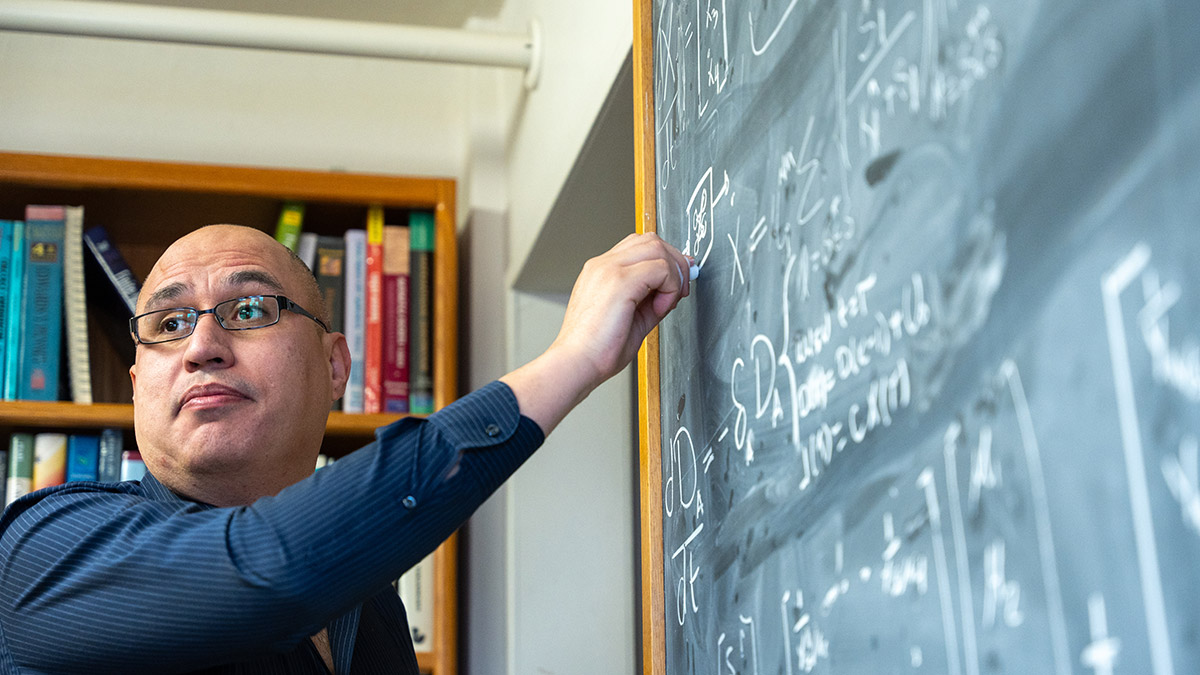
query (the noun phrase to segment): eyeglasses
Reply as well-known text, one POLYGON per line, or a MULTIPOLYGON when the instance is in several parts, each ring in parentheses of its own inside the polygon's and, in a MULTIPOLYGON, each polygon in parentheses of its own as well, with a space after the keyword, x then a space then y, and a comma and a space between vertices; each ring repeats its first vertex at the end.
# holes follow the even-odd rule
POLYGON ((281 311, 285 310, 310 318, 327 333, 331 330, 317 317, 282 295, 254 295, 224 301, 207 310, 200 310, 190 307, 182 307, 157 310, 130 318, 130 331, 136 343, 145 345, 162 343, 184 339, 193 333, 201 315, 212 313, 221 328, 229 331, 250 330, 274 325, 279 321, 281 311))

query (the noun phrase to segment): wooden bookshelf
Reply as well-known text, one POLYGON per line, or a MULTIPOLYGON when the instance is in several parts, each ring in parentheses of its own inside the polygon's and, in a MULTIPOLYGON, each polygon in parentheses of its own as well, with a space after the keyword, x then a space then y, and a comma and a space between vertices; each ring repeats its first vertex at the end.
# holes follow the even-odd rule
MULTIPOLYGON (((368 205, 380 204, 390 216, 414 209, 429 209, 435 213, 436 236, 434 270, 434 401, 437 409, 456 399, 458 277, 454 181, 443 179, 9 153, 0 153, 0 218, 22 219, 26 203, 85 205, 85 226, 103 224, 138 278, 144 279, 160 253, 179 236, 209 223, 238 223, 273 233, 280 208, 285 201, 303 201, 306 206, 304 230, 326 235, 341 235, 347 228, 364 227, 368 205)), ((116 427, 126 430, 126 446, 133 446, 132 390, 128 374, 128 335, 120 335, 93 302, 88 316, 93 393, 97 403, 87 406, 64 402, 0 401, 0 432, 116 427)), ((453 675, 457 669, 456 537, 452 537, 435 552, 435 632, 432 652, 417 654, 422 669, 435 675, 453 675)), ((338 458, 373 440, 375 428, 397 420, 399 415, 332 413, 328 419, 323 451, 338 458)))

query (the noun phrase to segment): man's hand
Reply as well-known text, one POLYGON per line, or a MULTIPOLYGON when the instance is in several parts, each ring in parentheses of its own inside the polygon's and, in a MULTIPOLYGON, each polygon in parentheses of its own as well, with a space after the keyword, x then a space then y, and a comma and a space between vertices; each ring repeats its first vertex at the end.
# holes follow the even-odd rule
POLYGON ((537 422, 546 434, 597 386, 620 371, 631 362, 645 337, 690 291, 688 258, 653 234, 629 236, 607 252, 587 262, 573 289, 561 330, 552 345, 534 361, 501 378, 514 391, 523 414, 537 422))

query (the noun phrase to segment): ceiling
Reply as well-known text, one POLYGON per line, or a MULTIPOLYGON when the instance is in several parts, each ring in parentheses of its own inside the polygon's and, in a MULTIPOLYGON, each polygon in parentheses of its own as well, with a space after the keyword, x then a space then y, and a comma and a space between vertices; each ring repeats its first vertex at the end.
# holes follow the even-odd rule
POLYGON ((120 0, 128 4, 150 5, 272 14, 436 27, 460 28, 472 17, 484 19, 496 18, 503 4, 503 0, 344 0, 340 2, 325 0, 120 0))

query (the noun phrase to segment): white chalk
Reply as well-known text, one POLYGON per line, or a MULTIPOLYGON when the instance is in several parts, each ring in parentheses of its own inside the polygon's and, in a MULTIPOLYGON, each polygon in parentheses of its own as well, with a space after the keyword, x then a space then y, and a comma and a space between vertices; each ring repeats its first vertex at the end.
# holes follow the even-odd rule
POLYGON ((694 263, 689 266, 689 276, 690 280, 695 280, 698 278, 700 271, 700 267, 694 263))

